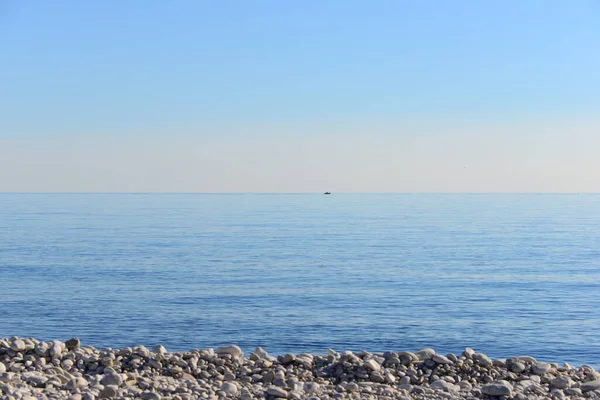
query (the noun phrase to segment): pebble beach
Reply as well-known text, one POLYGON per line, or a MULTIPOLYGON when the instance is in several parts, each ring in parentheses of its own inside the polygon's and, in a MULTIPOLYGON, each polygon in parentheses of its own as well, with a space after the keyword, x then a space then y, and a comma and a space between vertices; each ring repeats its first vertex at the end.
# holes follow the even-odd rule
POLYGON ((144 346, 99 349, 83 345, 78 338, 46 342, 30 338, 0 338, 0 397, 7 400, 59 399, 78 400, 110 399, 179 400, 204 399, 396 399, 402 400, 439 399, 499 399, 503 400, 548 399, 600 399, 600 373, 591 367, 542 362, 528 356, 494 359, 468 348, 461 354, 439 354, 433 349, 427 348, 414 352, 405 351, 377 353, 328 350, 327 354, 285 354, 274 357, 260 347, 246 356, 237 345, 182 352, 170 352, 160 344, 149 349, 144 346))

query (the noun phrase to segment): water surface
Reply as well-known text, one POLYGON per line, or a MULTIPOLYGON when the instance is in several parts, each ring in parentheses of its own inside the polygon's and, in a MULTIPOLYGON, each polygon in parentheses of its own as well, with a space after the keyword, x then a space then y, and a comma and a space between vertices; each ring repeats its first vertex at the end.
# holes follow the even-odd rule
POLYGON ((236 343, 248 351, 259 345, 273 353, 324 352, 327 348, 371 351, 415 350, 429 345, 444 353, 460 353, 466 345, 497 358, 528 354, 544 360, 600 365, 600 195, 411 195, 335 194, 331 195, 217 194, 0 194, 0 336, 32 336, 45 339, 80 337, 84 343, 104 347, 162 343, 170 350, 184 350, 236 343))

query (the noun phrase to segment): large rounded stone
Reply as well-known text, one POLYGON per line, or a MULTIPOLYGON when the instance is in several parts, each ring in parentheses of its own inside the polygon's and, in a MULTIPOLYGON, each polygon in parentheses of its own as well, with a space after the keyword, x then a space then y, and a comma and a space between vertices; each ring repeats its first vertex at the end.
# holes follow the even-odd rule
POLYGON ((275 386, 271 386, 266 391, 268 395, 278 398, 287 398, 288 394, 289 393, 285 390, 281 388, 275 386))
POLYGON ((370 359, 364 362, 364 367, 367 369, 374 371, 378 371, 381 369, 381 365, 374 360, 374 359, 370 359))
POLYGON ((384 377, 381 373, 377 372, 372 372, 370 376, 370 380, 373 382, 378 383, 383 383, 385 382, 385 378, 384 377))
POLYGON ((468 347, 464 349, 463 355, 467 358, 472 358, 475 353, 475 351, 471 348, 468 347))
POLYGON ((123 380, 120 374, 114 373, 107 373, 109 374, 105 374, 101 380, 101 384, 106 386, 109 385, 113 385, 118 387, 122 385, 123 384, 123 380))
POLYGON ((596 390, 600 389, 600 380, 592 380, 594 381, 590 381, 582 383, 580 387, 581 391, 585 393, 594 390, 596 390))
POLYGON ((512 364, 511 364, 510 368, 512 372, 516 373, 520 373, 524 372, 527 368, 525 364, 521 362, 516 362, 512 364))
POLYGON ((161 397, 159 393, 148 391, 146 391, 141 393, 141 399, 144 400, 161 400, 161 397))
POLYGON ((472 358, 476 361, 477 364, 484 367, 491 366, 493 365, 493 361, 486 355, 482 353, 475 353, 472 358))
POLYGON ((455 393, 453 392, 458 392, 461 388, 457 386, 442 379, 433 382, 430 386, 432 389, 441 391, 450 392, 455 393))
POLYGON ((111 386, 107 386, 102 389, 98 396, 99 399, 108 399, 116 397, 118 393, 118 390, 116 386, 110 385, 111 386))
POLYGON ((445 356, 438 354, 434 354, 432 358, 433 361, 438 364, 452 364, 454 363, 445 356))
POLYGON ((157 354, 163 355, 167 353, 167 349, 164 346, 160 345, 155 345, 154 347, 153 345, 152 352, 153 352, 157 354))
POLYGON ((21 339, 14 339, 10 344, 10 349, 14 351, 15 352, 21 352, 26 350, 26 346, 25 342, 21 339))
POLYGON ((570 387, 573 383, 570 377, 566 376, 558 376, 553 379, 552 379, 550 383, 552 387, 560 389, 565 389, 570 387))
POLYGON ((551 368, 552 368, 551 364, 544 362, 538 362, 532 366, 532 372, 537 375, 543 375, 549 372, 550 372, 551 368))
POLYGON ((236 345, 231 345, 227 346, 223 346, 219 347, 215 350, 218 355, 229 355, 234 358, 241 358, 243 357, 243 353, 240 347, 236 345))
POLYGON ((227 381, 229 382, 224 382, 221 387, 221 390, 228 394, 228 395, 235 396, 237 395, 239 389, 238 388, 233 382, 231 382, 227 381))
POLYGON ((500 380, 483 386, 481 390, 483 394, 494 396, 499 396, 510 395, 512 392, 512 387, 510 383, 506 381, 500 380))
POLYGON ((79 338, 75 338, 77 337, 73 338, 72 338, 66 341, 65 344, 66 347, 68 351, 74 350, 80 347, 80 342, 79 338))
POLYGON ((68 390, 73 390, 88 386, 88 382, 85 378, 81 377, 75 377, 68 382, 65 387, 68 390))
POLYGON ((434 349, 430 348, 425 348, 416 352, 415 354, 418 358, 421 361, 430 360, 436 353, 434 349))

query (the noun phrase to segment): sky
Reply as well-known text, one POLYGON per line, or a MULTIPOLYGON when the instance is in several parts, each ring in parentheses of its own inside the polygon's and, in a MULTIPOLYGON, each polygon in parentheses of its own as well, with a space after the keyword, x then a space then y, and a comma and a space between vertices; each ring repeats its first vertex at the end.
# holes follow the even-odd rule
POLYGON ((128 0, 0 0, 0 192, 363 192, 600 192, 600 3, 596 0, 458 0, 306 0, 300 1, 260 0, 128 0))

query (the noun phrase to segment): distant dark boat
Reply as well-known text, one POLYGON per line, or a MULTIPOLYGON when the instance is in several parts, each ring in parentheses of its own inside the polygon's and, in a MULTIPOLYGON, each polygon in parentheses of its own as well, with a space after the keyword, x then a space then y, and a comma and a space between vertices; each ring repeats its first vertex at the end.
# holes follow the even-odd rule
POLYGON ((332 194, 330 193, 332 192, 326 192, 323 194, 328 195, 332 194))

